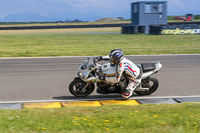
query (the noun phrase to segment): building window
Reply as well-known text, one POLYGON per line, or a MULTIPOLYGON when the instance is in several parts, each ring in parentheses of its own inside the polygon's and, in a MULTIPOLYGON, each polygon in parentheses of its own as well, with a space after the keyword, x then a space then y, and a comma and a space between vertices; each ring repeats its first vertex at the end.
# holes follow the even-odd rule
POLYGON ((152 4, 148 3, 146 4, 145 5, 145 13, 162 13, 163 11, 163 4, 152 4))
POLYGON ((157 13, 158 11, 158 4, 151 4, 151 13, 157 13))
POLYGON ((138 13, 138 4, 134 4, 134 13, 138 13))
POLYGON ((163 4, 158 4, 158 11, 159 13, 163 12, 163 4))
POLYGON ((145 13, 151 13, 151 4, 145 4, 145 13))

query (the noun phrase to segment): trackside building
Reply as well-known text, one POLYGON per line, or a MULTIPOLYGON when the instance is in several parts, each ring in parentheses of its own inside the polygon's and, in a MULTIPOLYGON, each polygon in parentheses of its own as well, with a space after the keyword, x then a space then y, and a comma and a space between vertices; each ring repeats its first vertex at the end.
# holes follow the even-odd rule
POLYGON ((199 34, 200 26, 200 22, 195 22, 197 23, 191 22, 171 23, 167 23, 167 2, 165 1, 141 1, 139 2, 135 2, 131 4, 131 24, 122 26, 122 34, 135 34, 139 33, 150 34, 199 34))

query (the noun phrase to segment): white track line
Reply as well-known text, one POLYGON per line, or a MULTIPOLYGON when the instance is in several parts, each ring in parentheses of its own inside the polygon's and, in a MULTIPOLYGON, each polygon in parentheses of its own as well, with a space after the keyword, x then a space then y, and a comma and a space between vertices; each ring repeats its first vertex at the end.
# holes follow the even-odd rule
MULTIPOLYGON (((49 57, 0 57, 0 60, 11 59, 47 59, 62 58, 74 58, 89 57, 93 57, 91 56, 53 56, 49 57)), ((200 56, 200 54, 160 54, 156 55, 124 55, 128 57, 130 56, 134 56, 141 57, 139 56, 143 57, 148 56, 146 57, 151 56, 196 56, 194 55, 199 56, 200 56)))
MULTIPOLYGON (((122 98, 95 98, 97 99, 93 98, 91 99, 89 98, 87 99, 75 99, 59 100, 35 100, 19 101, 4 101, 0 102, 0 104, 4 104, 15 103, 30 103, 45 102, 59 102, 74 101, 94 101, 109 100, 118 100, 122 98)), ((165 96, 149 97, 134 97, 134 96, 129 99, 135 100, 140 99, 153 99, 168 98, 200 98, 200 95, 195 95, 193 96, 165 96)))
POLYGON ((192 96, 163 96, 149 97, 134 97, 134 96, 129 99, 154 99, 167 98, 195 98, 199 97, 200 99, 200 95, 194 95, 192 96))

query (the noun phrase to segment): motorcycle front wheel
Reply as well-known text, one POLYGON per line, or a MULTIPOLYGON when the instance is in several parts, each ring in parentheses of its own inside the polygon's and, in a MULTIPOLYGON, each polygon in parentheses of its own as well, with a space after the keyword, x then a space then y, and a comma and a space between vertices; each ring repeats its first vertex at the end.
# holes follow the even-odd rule
POLYGON ((82 80, 78 77, 76 78, 71 82, 69 86, 69 90, 71 94, 77 97, 85 97, 89 95, 93 92, 95 87, 93 83, 87 83, 82 80))
POLYGON ((159 81, 155 78, 151 77, 149 77, 149 82, 147 83, 149 83, 148 87, 149 85, 149 90, 147 91, 135 91, 136 94, 141 95, 149 95, 156 91, 159 85, 159 81))

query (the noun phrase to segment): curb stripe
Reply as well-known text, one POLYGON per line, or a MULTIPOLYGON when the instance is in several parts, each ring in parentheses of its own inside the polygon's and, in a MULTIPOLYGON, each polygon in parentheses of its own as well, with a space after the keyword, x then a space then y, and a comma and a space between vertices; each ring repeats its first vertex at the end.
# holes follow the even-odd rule
MULTIPOLYGON (((111 100, 121 100, 121 96, 120 94, 118 98, 117 95, 115 98, 109 97, 111 98, 92 98, 78 99, 74 99, 58 100, 33 100, 17 101, 4 101, 0 102, 0 104, 4 104, 19 103, 33 103, 48 102, 65 102, 80 101, 96 101, 111 100)), ((167 98, 177 99, 178 98, 200 98, 200 95, 194 95, 192 96, 153 96, 155 97, 146 96, 130 97, 129 100, 147 99, 152 99, 167 98)))
POLYGON ((6 104, 0 104, 0 109, 22 109, 22 104, 20 103, 10 103, 6 104))
POLYGON ((24 103, 23 106, 25 108, 61 108, 62 106, 60 102, 42 102, 40 103, 24 103))
POLYGON ((100 102, 98 101, 74 101, 72 102, 62 102, 60 103, 64 106, 62 107, 75 106, 102 106, 100 102))
POLYGON ((135 100, 102 100, 104 101, 100 101, 102 105, 139 105, 140 103, 135 100))
POLYGON ((154 98, 141 98, 125 100, 117 99, 119 100, 91 100, 91 99, 87 101, 61 101, 63 100, 54 102, 56 101, 36 102, 32 102, 28 101, 26 102, 4 103, 0 103, 0 109, 13 109, 32 108, 58 108, 74 106, 97 106, 116 105, 127 105, 131 106, 131 105, 150 104, 164 104, 162 103, 171 104, 189 102, 193 103, 194 102, 199 102, 200 104, 200 96, 193 96, 181 97, 177 98, 173 96, 170 98, 154 98))

